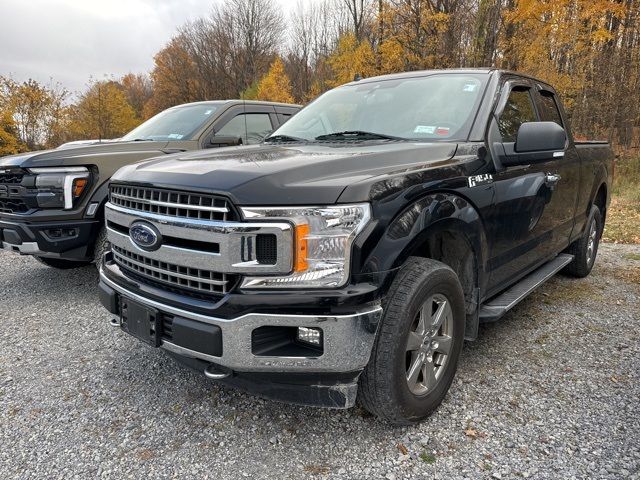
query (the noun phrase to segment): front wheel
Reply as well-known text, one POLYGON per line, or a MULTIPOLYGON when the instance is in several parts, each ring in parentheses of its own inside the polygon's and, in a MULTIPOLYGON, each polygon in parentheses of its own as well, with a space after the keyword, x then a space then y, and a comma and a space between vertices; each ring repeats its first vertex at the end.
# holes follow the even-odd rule
POLYGON ((383 317, 369 363, 361 376, 358 397, 363 407, 373 414, 397 425, 408 425, 422 420, 440 405, 453 381, 464 339, 465 309, 463 290, 456 274, 447 265, 434 260, 411 256, 402 268, 390 290, 383 317))
POLYGON ((110 249, 110 244, 107 238, 106 226, 102 226, 97 236, 94 248, 94 253, 93 257, 95 265, 99 272, 103 255, 110 249))

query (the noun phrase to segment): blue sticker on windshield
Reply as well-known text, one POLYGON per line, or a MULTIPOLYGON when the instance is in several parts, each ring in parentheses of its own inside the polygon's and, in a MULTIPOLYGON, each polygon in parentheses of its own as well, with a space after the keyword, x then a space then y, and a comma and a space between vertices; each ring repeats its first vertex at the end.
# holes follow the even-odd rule
POLYGON ((474 92, 477 87, 477 85, 475 84, 465 84, 463 88, 463 91, 466 92, 474 92))

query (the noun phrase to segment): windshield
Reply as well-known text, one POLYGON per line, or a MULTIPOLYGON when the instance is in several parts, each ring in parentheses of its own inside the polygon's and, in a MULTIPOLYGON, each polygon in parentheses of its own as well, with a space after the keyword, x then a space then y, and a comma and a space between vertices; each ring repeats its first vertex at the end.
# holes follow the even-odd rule
POLYGON ((213 113, 217 110, 217 106, 212 104, 196 104, 170 108, 156 115, 139 126, 120 139, 124 141, 143 140, 174 141, 190 139, 193 135, 202 125, 206 123, 213 113))
POLYGON ((463 140, 467 138, 486 83, 487 74, 435 74, 423 77, 387 80, 343 86, 327 92, 297 114, 272 134, 273 141, 299 141, 328 140, 332 141, 366 139, 455 140, 463 140))

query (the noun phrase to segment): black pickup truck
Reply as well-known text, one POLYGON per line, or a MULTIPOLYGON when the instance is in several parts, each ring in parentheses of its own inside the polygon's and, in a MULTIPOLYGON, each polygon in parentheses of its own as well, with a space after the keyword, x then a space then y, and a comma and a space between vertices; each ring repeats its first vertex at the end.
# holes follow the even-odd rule
POLYGON ((48 266, 65 269, 83 266, 100 257, 105 247, 104 208, 107 198, 108 180, 115 171, 125 165, 164 154, 230 145, 259 143, 263 138, 299 110, 299 106, 278 103, 231 100, 200 102, 176 106, 161 112, 120 139, 100 142, 72 142, 54 150, 40 151, 0 158, 0 248, 33 256, 48 266))
POLYGON ((259 145, 173 155, 125 167, 113 175, 105 217, 112 250, 104 255, 99 284, 101 302, 116 317, 111 323, 152 346, 162 348, 178 360, 215 378, 269 398, 310 405, 345 408, 359 401, 368 411, 399 425, 421 420, 441 403, 452 382, 464 339, 475 339, 479 323, 497 320, 549 277, 560 271, 572 276, 587 276, 593 267, 609 203, 614 154, 606 143, 575 141, 554 89, 540 80, 505 71, 488 69, 411 72, 356 81, 323 94, 259 145))

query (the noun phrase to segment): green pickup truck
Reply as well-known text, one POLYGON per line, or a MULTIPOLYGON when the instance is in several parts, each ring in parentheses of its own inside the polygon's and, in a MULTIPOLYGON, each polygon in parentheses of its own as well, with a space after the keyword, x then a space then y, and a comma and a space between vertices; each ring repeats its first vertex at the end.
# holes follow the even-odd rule
POLYGON ((229 100, 198 102, 176 106, 159 113, 120 139, 67 145, 57 149, 32 152, 0 158, 0 248, 32 256, 48 266, 65 269, 82 266, 100 258, 106 242, 103 212, 108 193, 107 184, 114 172, 125 165, 166 154, 210 148, 260 143, 264 137, 280 126, 301 108, 296 105, 254 101, 229 100))

